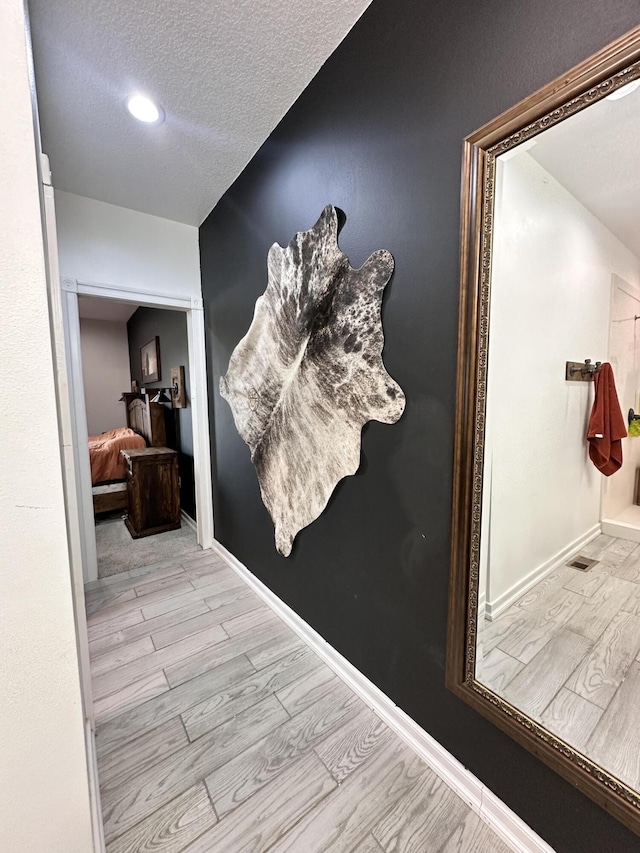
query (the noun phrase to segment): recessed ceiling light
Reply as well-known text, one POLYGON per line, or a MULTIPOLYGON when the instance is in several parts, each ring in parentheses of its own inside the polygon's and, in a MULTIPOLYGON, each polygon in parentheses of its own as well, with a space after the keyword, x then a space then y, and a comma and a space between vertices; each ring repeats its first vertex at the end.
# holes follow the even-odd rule
POLYGON ((161 107, 157 105, 146 96, 139 94, 135 94, 128 97, 126 101, 127 110, 138 120, 146 123, 159 124, 164 118, 164 112, 161 107))
POLYGON ((610 100, 617 100, 622 98, 630 94, 636 90, 640 85, 640 80, 635 80, 619 88, 610 94, 605 97, 610 100))

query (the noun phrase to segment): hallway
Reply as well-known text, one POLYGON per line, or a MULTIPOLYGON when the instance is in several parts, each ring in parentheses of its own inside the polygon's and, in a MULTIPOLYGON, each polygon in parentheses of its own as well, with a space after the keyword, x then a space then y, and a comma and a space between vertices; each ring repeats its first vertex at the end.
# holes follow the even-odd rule
POLYGON ((509 849, 261 600, 218 554, 210 551, 176 557, 172 562, 143 567, 87 585, 86 593, 103 817, 108 853, 204 853, 349 851, 415 853, 505 853, 509 849))

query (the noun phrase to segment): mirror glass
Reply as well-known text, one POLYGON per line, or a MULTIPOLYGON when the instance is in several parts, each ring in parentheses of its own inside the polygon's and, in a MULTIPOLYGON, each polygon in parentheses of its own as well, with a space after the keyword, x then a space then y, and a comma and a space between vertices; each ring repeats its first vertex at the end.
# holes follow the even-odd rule
POLYGON ((640 409, 640 80, 588 106, 496 158, 477 627, 476 680, 634 789, 640 790, 640 422, 633 417, 640 409))

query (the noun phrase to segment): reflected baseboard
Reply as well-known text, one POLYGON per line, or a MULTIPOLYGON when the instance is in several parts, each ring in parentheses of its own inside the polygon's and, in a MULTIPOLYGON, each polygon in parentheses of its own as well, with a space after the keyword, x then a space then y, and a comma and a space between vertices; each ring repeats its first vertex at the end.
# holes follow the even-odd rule
POLYGON ((623 512, 613 518, 604 519, 602 522, 602 532, 607 535, 636 542, 640 542, 640 506, 633 505, 624 510, 623 512))
MULTIPOLYGON (((602 532, 605 533, 604 522, 595 525, 582 535, 571 542, 499 596, 493 601, 487 600, 484 607, 485 618, 489 621, 493 621, 498 617, 534 586, 555 570, 565 564, 567 560, 595 538, 602 532)), ((639 537, 637 541, 640 541, 640 530, 638 530, 639 537)))
POLYGON ((486 591, 482 590, 479 594, 478 599, 478 621, 480 624, 486 615, 486 591))

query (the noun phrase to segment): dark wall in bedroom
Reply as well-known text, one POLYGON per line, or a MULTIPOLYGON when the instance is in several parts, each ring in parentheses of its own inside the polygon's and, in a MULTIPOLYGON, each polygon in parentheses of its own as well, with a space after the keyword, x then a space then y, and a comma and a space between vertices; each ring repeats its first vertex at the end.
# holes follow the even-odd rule
POLYGON ((192 419, 186 313, 164 309, 139 307, 127 322, 131 376, 142 387, 140 348, 156 336, 160 339, 161 378, 158 382, 144 384, 148 388, 169 388, 172 367, 184 365, 187 402, 186 408, 173 410, 170 405, 166 405, 168 430, 167 441, 170 446, 179 451, 180 491, 181 508, 192 518, 196 519, 192 419))
POLYGON ((640 22, 638 0, 537 0, 375 1, 204 223, 200 235, 209 364, 216 535, 242 562, 497 794, 558 851, 637 851, 638 839, 444 688, 448 580, 457 308, 461 145, 463 137, 640 22), (311 227, 327 202, 340 207, 348 216, 339 242, 355 268, 375 249, 388 248, 397 264, 384 301, 385 365, 407 394, 407 412, 396 426, 371 423, 364 429, 361 468, 357 475, 341 482, 321 519, 300 533, 289 559, 275 553, 272 523, 263 505, 248 450, 235 430, 230 409, 217 390, 232 350, 251 324, 255 300, 266 287, 266 253, 274 240, 285 246, 296 231, 311 227))

